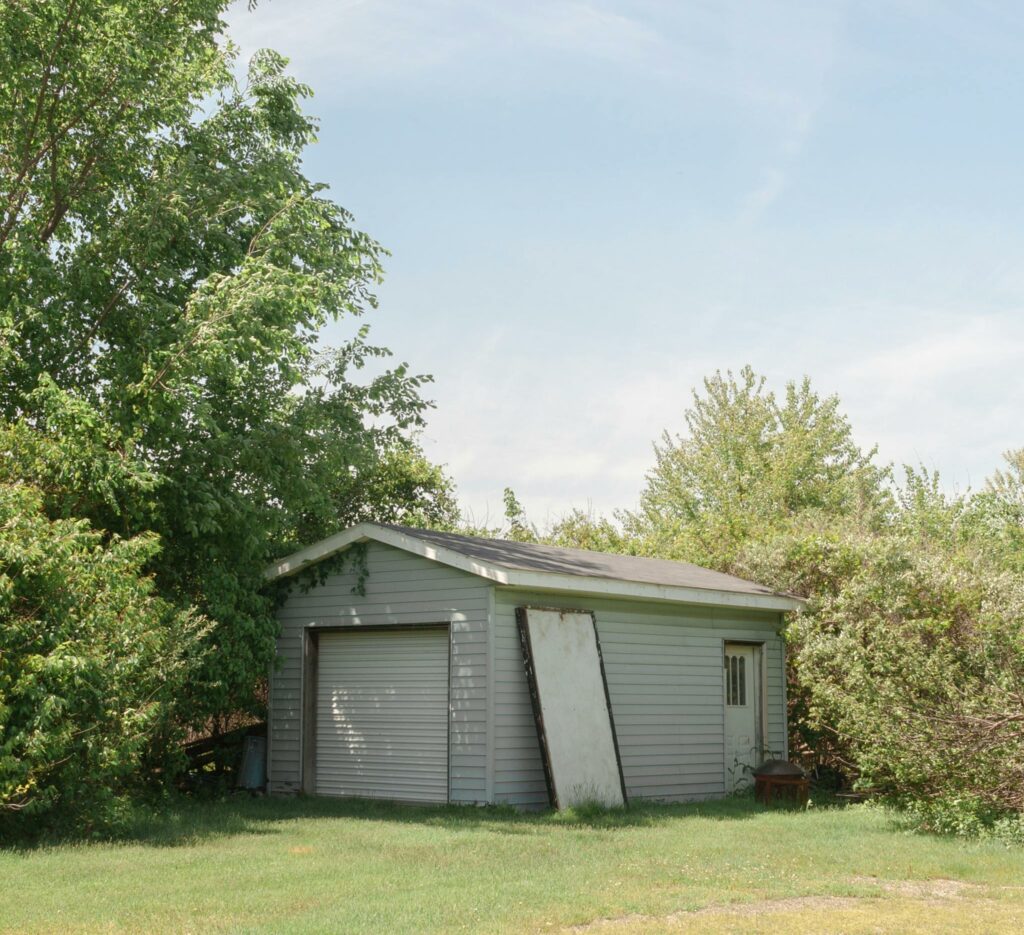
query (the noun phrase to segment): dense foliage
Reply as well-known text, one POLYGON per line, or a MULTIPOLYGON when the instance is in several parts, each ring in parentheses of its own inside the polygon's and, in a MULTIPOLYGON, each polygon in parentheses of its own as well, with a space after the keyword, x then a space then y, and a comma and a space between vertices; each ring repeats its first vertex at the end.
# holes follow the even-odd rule
POLYGON ((621 529, 607 519, 572 513, 546 535, 554 543, 683 559, 757 580, 805 598, 808 605, 788 624, 791 749, 811 767, 838 773, 911 809, 926 827, 967 832, 998 825, 1020 833, 1024 802, 1024 453, 1014 451, 981 493, 944 495, 936 477, 908 469, 902 484, 856 445, 836 397, 820 398, 807 381, 789 385, 780 401, 748 367, 736 377, 716 373, 685 415, 686 434, 663 436, 637 511, 620 514, 621 529))
POLYGON ((665 434, 655 449, 655 465, 648 475, 638 511, 623 514, 625 530, 648 551, 717 568, 733 567, 750 540, 763 540, 798 516, 814 511, 831 517, 856 515, 871 523, 888 509, 887 472, 873 464, 874 451, 864 452, 852 441, 850 423, 840 412, 837 397, 822 398, 812 390, 809 380, 788 384, 782 401, 766 388, 766 380, 747 367, 738 376, 717 374, 704 381, 704 395, 694 392, 692 407, 685 413, 686 435, 665 434))
POLYGON ((209 621, 197 667, 178 669, 177 717, 200 724, 255 704, 257 682, 268 672, 274 640, 273 596, 263 591, 262 569, 273 556, 363 517, 450 526, 456 516, 450 481, 421 455, 412 434, 423 419, 422 377, 383 362, 389 351, 369 344, 365 327, 351 327, 339 347, 323 348, 317 341, 323 327, 372 309, 384 251, 302 171, 302 150, 315 139, 316 125, 300 108, 309 90, 286 75, 284 59, 267 50, 255 56, 241 81, 220 18, 226 0, 111 2, 107 0, 8 0, 0 6, 0 472, 5 483, 35 487, 47 518, 84 521, 101 536, 97 549, 141 538, 132 574, 151 574, 160 600, 209 621))
POLYGON ((752 544, 747 554, 747 572, 807 596, 808 606, 789 626, 793 673, 804 706, 802 723, 794 725, 804 754, 814 763, 834 758, 865 787, 914 810, 927 827, 973 831, 1024 811, 1024 578, 998 565, 986 551, 989 541, 979 541, 975 503, 946 499, 930 479, 909 475, 904 506, 883 533, 870 533, 840 521, 809 521, 768 543, 752 544))
POLYGON ((200 662, 204 621, 161 600, 141 570, 157 551, 156 539, 148 534, 127 540, 103 537, 82 520, 51 520, 44 514, 42 493, 24 485, 0 483, 0 800, 8 812, 36 813, 43 811, 81 823, 101 821, 121 791, 138 786, 145 766, 150 772, 171 764, 152 760, 160 740, 174 735, 173 714, 177 687, 200 662))

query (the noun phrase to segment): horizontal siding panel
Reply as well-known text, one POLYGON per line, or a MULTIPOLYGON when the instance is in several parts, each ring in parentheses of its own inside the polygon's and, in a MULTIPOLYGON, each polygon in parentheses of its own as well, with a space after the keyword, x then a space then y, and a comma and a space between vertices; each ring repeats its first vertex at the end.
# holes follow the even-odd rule
POLYGON ((390 589, 387 593, 359 595, 346 591, 333 591, 317 588, 305 595, 301 603, 302 612, 324 613, 327 608, 346 607, 362 603, 362 598, 379 598, 372 603, 391 604, 416 604, 424 602, 443 602, 449 605, 475 604, 479 597, 479 586, 471 583, 462 587, 452 587, 450 582, 439 580, 431 582, 412 583, 390 589))
MULTIPOLYGON (((678 666, 670 661, 655 663, 640 664, 622 661, 602 645, 602 652, 605 658, 605 669, 610 681, 617 676, 623 676, 633 678, 644 676, 663 676, 671 674, 679 678, 678 666)), ((713 660, 709 660, 708 665, 719 671, 722 667, 721 658, 717 657, 713 660)))
MULTIPOLYGON (((716 765, 721 763, 721 749, 704 752, 687 753, 676 750, 648 747, 644 753, 628 750, 622 753, 622 759, 624 763, 628 762, 634 771, 650 767, 659 768, 666 766, 682 769, 690 767, 704 767, 710 764, 716 765)), ((636 771, 634 775, 643 775, 636 771)))
MULTIPOLYGON (((487 613, 487 597, 480 597, 473 600, 452 601, 437 599, 417 599, 411 595, 408 601, 384 601, 374 605, 372 613, 379 615, 383 614, 398 616, 404 613, 415 613, 422 616, 434 613, 439 615, 439 622, 444 622, 448 614, 456 612, 466 616, 475 613, 487 613)), ((287 622, 310 622, 327 618, 361 617, 368 613, 365 605, 337 603, 326 607, 291 608, 279 614, 279 619, 283 624, 287 622)))
MULTIPOLYGON (((486 655, 490 584, 470 574, 373 542, 366 551, 367 578, 364 596, 353 592, 359 574, 350 566, 328 577, 326 582, 305 592, 295 587, 279 612, 278 666, 272 674, 270 764, 272 789, 294 792, 300 775, 302 631, 306 625, 357 627, 370 624, 417 624, 450 623, 451 698, 459 700, 449 717, 445 695, 447 741, 453 752, 458 747, 485 751, 486 731, 486 698, 486 655), (463 737, 473 738, 472 744, 460 744, 463 737)), ((350 687, 349 699, 366 698, 375 680, 399 669, 406 676, 421 675, 405 664, 413 660, 382 659, 369 679, 360 679, 350 687)), ((484 770, 461 768, 481 775, 450 781, 451 800, 473 802, 484 800, 484 770)), ((407 714, 413 729, 421 726, 414 713, 407 714)), ((419 678, 412 680, 415 688, 427 689, 419 678)), ((324 789, 325 794, 340 794, 336 786, 324 789)), ((377 731, 379 727, 376 721, 368 721, 377 731)), ((367 796, 373 791, 360 787, 367 796)))
MULTIPOLYGON (((774 640, 779 618, 774 614, 713 608, 692 610, 623 601, 599 600, 588 603, 578 596, 565 604, 595 610, 627 791, 631 797, 682 801, 724 794, 724 721, 722 667, 724 639, 774 640)), ((518 593, 499 588, 496 592, 495 621, 495 738, 496 796, 502 801, 546 800, 546 788, 514 614, 516 605, 553 606, 553 596, 518 593)), ((774 736, 774 724, 782 731, 781 654, 770 641, 766 651, 769 740, 774 736)))

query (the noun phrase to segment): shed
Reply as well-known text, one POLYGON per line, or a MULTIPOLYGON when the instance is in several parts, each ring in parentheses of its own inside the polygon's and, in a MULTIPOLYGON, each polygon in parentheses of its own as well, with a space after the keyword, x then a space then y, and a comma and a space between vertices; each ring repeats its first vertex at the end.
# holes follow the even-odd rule
POLYGON ((550 804, 544 762, 516 618, 517 608, 592 612, 598 636, 623 781, 629 800, 684 801, 725 795, 750 775, 747 769, 768 756, 788 756, 782 615, 801 606, 796 598, 739 578, 684 563, 475 537, 383 524, 360 524, 282 559, 266 571, 268 579, 296 578, 279 611, 278 662, 270 675, 268 777, 270 792, 372 797, 419 802, 498 803, 540 808, 550 804))

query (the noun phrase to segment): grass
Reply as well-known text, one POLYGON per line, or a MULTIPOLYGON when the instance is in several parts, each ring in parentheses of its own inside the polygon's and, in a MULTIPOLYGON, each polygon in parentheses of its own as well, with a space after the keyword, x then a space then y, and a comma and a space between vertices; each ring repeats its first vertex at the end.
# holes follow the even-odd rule
POLYGON ((989 842, 968 843, 902 832, 883 810, 862 806, 767 812, 746 798, 686 806, 643 807, 620 812, 518 814, 504 809, 418 808, 355 801, 234 799, 225 803, 189 804, 137 826, 125 841, 0 850, 0 932, 222 932, 313 933, 590 931, 595 932, 978 932, 1018 931, 1024 924, 1024 851, 989 842))

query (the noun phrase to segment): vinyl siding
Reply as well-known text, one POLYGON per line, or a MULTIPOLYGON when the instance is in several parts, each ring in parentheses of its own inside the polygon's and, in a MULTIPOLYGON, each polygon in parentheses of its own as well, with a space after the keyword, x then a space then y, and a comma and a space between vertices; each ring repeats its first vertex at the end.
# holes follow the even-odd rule
POLYGON ((768 748, 782 756, 785 746, 782 642, 776 634, 780 624, 779 613, 731 609, 566 597, 496 588, 494 616, 494 661, 495 801, 531 807, 549 804, 514 613, 516 606, 530 605, 595 611, 625 780, 629 799, 690 800, 723 795, 725 787, 722 645, 725 640, 765 640, 768 748))
POLYGON ((448 802, 449 770, 450 635, 447 626, 409 629, 363 629, 351 627, 320 635, 317 660, 316 794, 369 797, 418 802, 448 802))
POLYGON ((272 793, 288 793, 300 790, 303 631, 307 627, 357 627, 363 625, 449 623, 451 628, 451 698, 449 792, 451 802, 481 802, 487 799, 487 630, 491 585, 481 578, 378 543, 367 545, 365 595, 354 594, 358 573, 347 568, 305 593, 296 587, 278 613, 281 632, 277 644, 278 664, 271 676, 269 774, 272 793))
POLYGON ((379 543, 368 545, 366 596, 353 594, 357 574, 347 569, 304 594, 296 588, 280 611, 279 664, 271 677, 270 789, 277 794, 299 791, 301 781, 302 635, 305 627, 449 623, 452 631, 450 751, 450 797, 452 802, 498 802, 530 807, 547 806, 547 793, 514 614, 515 606, 528 605, 592 610, 596 613, 628 794, 631 799, 689 800, 722 795, 725 787, 722 645, 726 639, 764 641, 769 749, 782 756, 786 750, 783 658, 778 613, 536 593, 497 587, 478 577, 379 543))

